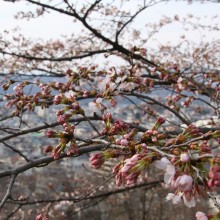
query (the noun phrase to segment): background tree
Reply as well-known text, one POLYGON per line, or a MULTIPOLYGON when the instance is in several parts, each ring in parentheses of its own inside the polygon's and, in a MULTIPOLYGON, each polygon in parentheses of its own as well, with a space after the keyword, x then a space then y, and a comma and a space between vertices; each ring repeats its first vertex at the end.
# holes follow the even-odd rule
MULTIPOLYGON (((219 101, 220 78, 219 69, 219 39, 209 39, 219 31, 218 17, 213 15, 212 24, 204 24, 191 14, 186 17, 176 15, 172 18, 165 16, 157 23, 143 22, 143 15, 160 1, 140 1, 136 4, 132 1, 38 1, 26 0, 9 2, 7 7, 27 3, 27 10, 16 13, 16 19, 38 19, 52 12, 54 16, 61 14, 73 20, 73 34, 54 40, 31 39, 20 34, 18 30, 1 32, 0 51, 1 55, 0 64, 2 90, 1 109, 1 135, 0 140, 5 158, 1 160, 2 171, 0 171, 2 200, 0 204, 3 219, 29 219, 36 215, 38 220, 47 217, 54 219, 73 218, 84 219, 88 215, 96 219, 177 219, 195 218, 196 210, 207 211, 207 203, 196 205, 197 199, 203 197, 208 198, 207 191, 218 209, 220 205, 212 195, 220 183, 220 169, 218 149, 220 140, 219 101), (190 43, 184 31, 176 45, 163 44, 153 49, 149 46, 160 31, 173 23, 177 23, 194 33, 207 32, 208 38, 202 35, 199 44, 190 43), (196 207, 192 212, 182 212, 173 209, 171 204, 181 203, 181 199, 189 208, 196 207), (160 188, 161 185, 171 186, 169 194, 160 188), (87 161, 99 171, 95 172, 90 169, 87 161), (173 202, 164 204, 165 198, 173 202), (95 151, 88 160, 87 154, 95 151)), ((218 210, 213 217, 198 211, 196 219, 218 218, 218 210)))

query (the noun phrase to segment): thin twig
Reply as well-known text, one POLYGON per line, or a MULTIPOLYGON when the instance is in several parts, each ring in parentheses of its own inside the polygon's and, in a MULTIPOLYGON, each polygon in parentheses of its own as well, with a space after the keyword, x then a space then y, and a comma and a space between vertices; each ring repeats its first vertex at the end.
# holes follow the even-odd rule
POLYGON ((91 126, 96 132, 100 137, 101 135, 101 134, 98 130, 93 124, 90 119, 90 118, 84 115, 82 115, 88 122, 91 126))
POLYGON ((22 206, 22 204, 19 204, 18 207, 13 210, 5 219, 6 220, 10 219, 17 211, 19 211, 22 206))
POLYGON ((205 140, 210 137, 211 134, 209 133, 207 133, 201 136, 190 140, 184 143, 180 144, 174 144, 168 147, 164 147, 160 149, 170 149, 178 147, 184 147, 194 142, 202 140, 205 140))
POLYGON ((207 192, 208 195, 210 199, 212 199, 213 202, 216 207, 216 209, 217 207, 219 211, 220 209, 220 205, 217 201, 216 197, 215 197, 209 192, 207 192))
POLYGON ((112 175, 100 184, 93 189, 88 192, 87 194, 80 198, 75 202, 78 202, 84 200, 86 198, 98 189, 106 183, 115 176, 115 175, 116 174, 112 175))
POLYGON ((146 95, 144 95, 136 93, 132 93, 120 92, 121 94, 131 96, 139 97, 150 100, 156 104, 163 107, 164 108, 170 111, 171 112, 183 122, 184 124, 189 125, 190 125, 190 122, 181 116, 178 112, 166 105, 161 102, 160 102, 153 98, 146 95))
MULTIPOLYGON (((147 189, 152 189, 152 187, 156 186, 161 184, 161 181, 154 181, 150 182, 146 182, 138 184, 128 187, 122 188, 107 192, 104 192, 100 194, 88 196, 83 199, 86 200, 90 200, 99 198, 106 197, 116 194, 123 193, 132 190, 136 190, 137 188, 148 187, 147 189)), ((56 203, 64 201, 68 201, 77 202, 79 198, 75 198, 72 197, 68 198, 50 199, 41 200, 29 201, 25 202, 19 201, 9 201, 6 203, 15 204, 21 204, 26 206, 27 205, 33 205, 43 203, 56 203)))
POLYGON ((4 145, 12 150, 17 153, 28 162, 32 161, 31 160, 19 150, 16 149, 12 146, 4 142, 2 142, 4 145))
POLYGON ((169 154, 164 152, 153 146, 148 146, 147 149, 154 151, 158 153, 163 156, 172 157, 170 158, 175 157, 171 154, 169 154))
POLYGON ((3 208, 4 205, 9 198, 11 198, 11 193, 13 185, 18 174, 19 173, 13 172, 13 174, 11 176, 10 182, 7 189, 6 193, 2 200, 0 204, 0 209, 3 208))

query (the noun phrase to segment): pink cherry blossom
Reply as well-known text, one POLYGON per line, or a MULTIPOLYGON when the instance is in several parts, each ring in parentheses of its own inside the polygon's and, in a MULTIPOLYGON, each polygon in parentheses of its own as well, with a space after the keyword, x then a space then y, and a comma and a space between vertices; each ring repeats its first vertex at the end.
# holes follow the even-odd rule
POLYGON ((184 192, 185 191, 190 190, 192 189, 193 179, 190 175, 187 175, 186 174, 179 176, 174 182, 174 187, 180 191, 184 192))
POLYGON ((178 194, 168 193, 167 198, 166 196, 166 200, 169 200, 167 201, 172 200, 173 204, 179 204, 181 201, 182 194, 178 194))
POLYGON ((128 146, 129 142, 128 140, 124 139, 123 138, 120 142, 121 145, 124 146, 128 146))
POLYGON ((183 201, 186 206, 190 208, 195 207, 196 203, 195 195, 194 195, 193 191, 182 192, 180 191, 176 191, 175 195, 174 193, 168 193, 168 196, 167 194, 166 200, 172 200, 173 204, 179 204, 183 198, 183 201))
POLYGON ((190 208, 195 207, 196 203, 195 195, 194 194, 192 191, 186 191, 185 193, 184 191, 183 197, 183 201, 186 206, 190 208))
POLYGON ((156 160, 154 163, 154 164, 157 168, 162 170, 165 171, 164 180, 164 181, 166 184, 170 184, 176 172, 175 167, 166 157, 164 157, 160 160, 156 160))
POLYGON ((196 214, 196 220, 208 220, 208 218, 205 213, 204 213, 200 211, 199 210, 196 214))

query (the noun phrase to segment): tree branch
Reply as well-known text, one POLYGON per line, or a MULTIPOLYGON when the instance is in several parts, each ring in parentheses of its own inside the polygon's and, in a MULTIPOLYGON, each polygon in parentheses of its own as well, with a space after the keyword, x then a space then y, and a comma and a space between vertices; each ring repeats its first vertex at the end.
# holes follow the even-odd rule
POLYGON ((11 193, 13 185, 18 174, 15 170, 14 172, 11 172, 11 177, 10 182, 7 189, 6 193, 2 200, 0 204, 0 209, 1 209, 9 198, 11 198, 11 193))
POLYGON ((91 10, 92 11, 96 6, 97 5, 103 0, 97 0, 92 4, 91 5, 87 10, 84 15, 82 19, 85 20, 86 20, 87 17, 91 10))
POLYGON ((184 118, 177 112, 173 109, 166 105, 158 101, 153 98, 146 95, 144 95, 132 92, 133 93, 119 92, 124 95, 133 96, 140 97, 144 99, 147 99, 160 106, 161 106, 166 109, 173 113, 173 114, 181 120, 184 124, 189 125, 190 125, 190 122, 184 118))
MULTIPOLYGON (((150 182, 146 182, 128 187, 123 188, 114 190, 114 191, 105 192, 97 195, 89 196, 85 197, 84 200, 90 200, 104 197, 108 197, 112 195, 122 193, 139 188, 145 187, 149 187, 145 189, 153 189, 151 188, 161 184, 161 181, 154 181, 150 182)), ((19 201, 9 201, 8 203, 18 204, 25 205, 33 205, 43 203, 56 203, 64 201, 71 201, 75 203, 79 201, 79 198, 60 198, 58 199, 54 199, 40 200, 23 202, 19 201)))
POLYGON ((154 67, 158 67, 157 66, 154 62, 150 61, 138 54, 134 54, 127 49, 115 42, 106 37, 87 23, 87 21, 81 17, 75 11, 72 13, 59 8, 54 7, 47 4, 45 4, 31 0, 26 0, 26 1, 36 5, 38 5, 52 10, 58 12, 74 17, 81 22, 84 26, 86 28, 98 38, 109 44, 113 47, 113 49, 118 51, 130 57, 131 55, 133 59, 135 59, 140 60, 146 64, 154 67))
MULTIPOLYGON (((13 174, 14 173, 19 174, 23 172, 32 168, 41 166, 45 166, 55 161, 53 157, 49 156, 46 156, 35 160, 33 160, 19 167, 9 170, 1 172, 0 173, 0 178, 9 176, 13 174)), ((99 145, 95 145, 79 148, 78 150, 78 154, 73 156, 67 155, 66 153, 62 153, 59 158, 58 160, 69 157, 77 157, 83 154, 88 153, 94 151, 102 150, 109 146, 110 145, 102 144, 97 144, 99 145)))
POLYGON ((28 162, 30 162, 30 159, 20 151, 16 149, 10 145, 4 142, 2 142, 4 145, 12 150, 17 153, 28 162))
POLYGON ((32 56, 10 52, 0 50, 0 54, 1 53, 5 55, 16 56, 16 57, 23 58, 28 60, 45 61, 56 62, 67 61, 71 61, 76 59, 80 59, 92 56, 98 54, 106 53, 115 50, 112 48, 108 48, 110 49, 100 50, 88 52, 85 54, 77 56, 63 57, 59 58, 47 57, 40 57, 32 56))

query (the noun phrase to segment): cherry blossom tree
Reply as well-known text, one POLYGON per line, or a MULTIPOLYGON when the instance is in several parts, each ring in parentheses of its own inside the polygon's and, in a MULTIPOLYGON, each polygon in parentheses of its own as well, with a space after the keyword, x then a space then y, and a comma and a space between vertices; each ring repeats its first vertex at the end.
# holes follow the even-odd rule
MULTIPOLYGON (((8 7, 26 3, 28 9, 15 14, 15 19, 28 20, 39 19, 51 15, 61 15, 73 20, 73 33, 69 36, 64 36, 46 41, 40 38, 32 39, 22 35, 17 28, 0 34, 1 108, 0 142, 4 151, 12 151, 9 164, 2 159, 0 178, 2 182, 0 207, 6 220, 20 215, 25 220, 34 215, 38 219, 62 219, 70 205, 86 202, 86 200, 105 199, 111 195, 145 187, 146 191, 161 186, 169 193, 162 198, 174 205, 182 203, 189 208, 197 207, 198 200, 212 200, 217 209, 216 213, 209 213, 205 210, 198 209, 194 216, 196 220, 218 219, 220 206, 214 195, 220 185, 220 158, 218 149, 220 144, 220 69, 220 50, 219 39, 211 40, 202 35, 199 44, 191 43, 187 37, 187 30, 199 33, 216 34, 219 30, 218 16, 213 15, 211 24, 203 24, 196 16, 189 14, 185 18, 177 15, 173 17, 163 16, 159 22, 142 21, 143 25, 137 24, 138 19, 162 1, 104 1, 100 0, 86 1, 63 0, 59 1, 12 0, 8 1, 8 7), (69 173, 53 182, 49 180, 49 172, 44 171, 44 179, 48 178, 47 185, 50 190, 44 199, 35 199, 35 195, 20 193, 22 186, 29 184, 34 175, 22 185, 24 174, 38 168, 59 169, 70 161, 77 161, 84 156, 84 169, 76 168, 76 175, 69 173), (167 43, 154 48, 149 47, 153 39, 160 35, 160 31, 174 23, 180 24, 184 31, 175 45, 167 43), (80 189, 69 190, 67 194, 55 191, 57 183, 65 178, 66 184, 75 181, 78 188, 88 180, 88 184, 80 189), (98 182, 92 181, 93 175, 90 167, 100 170, 110 161, 111 167, 104 179, 98 182), (41 209, 37 207, 40 203, 48 205, 41 209), (60 195, 55 199, 48 196, 53 194, 60 195), (24 209, 30 205, 35 205, 33 209, 24 209), (79 172, 86 173, 79 178, 79 172), (59 214, 55 214, 58 209, 62 210, 59 214), (74 31, 75 26, 81 31, 74 31), (6 182, 4 177, 8 177, 6 182)), ((136 193, 136 199, 141 198, 141 193, 136 193)), ((218 4, 214 2, 203 2, 203 4, 218 4)), ((141 218, 146 219, 146 211, 141 218)))

